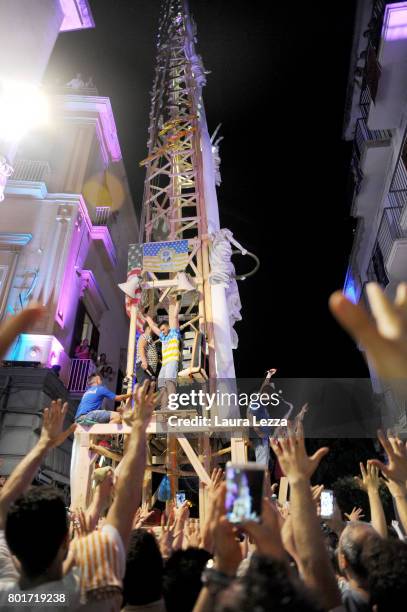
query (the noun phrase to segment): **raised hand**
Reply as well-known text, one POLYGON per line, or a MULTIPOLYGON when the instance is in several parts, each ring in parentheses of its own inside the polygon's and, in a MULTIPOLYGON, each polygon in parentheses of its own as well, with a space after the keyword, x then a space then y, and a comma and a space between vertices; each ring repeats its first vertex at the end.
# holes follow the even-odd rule
POLYGON ((319 464, 321 460, 329 451, 328 447, 319 448, 312 456, 308 456, 306 452, 304 438, 302 423, 299 423, 295 432, 291 426, 288 427, 288 436, 284 438, 283 437, 271 440, 271 445, 279 461, 281 467, 290 482, 300 479, 305 479, 309 480, 319 464))
POLYGON ((366 467, 360 462, 361 477, 355 477, 355 479, 361 489, 367 492, 370 490, 378 490, 381 483, 377 466, 373 464, 371 460, 369 460, 366 465, 366 467))
POLYGON ((36 303, 31 303, 27 308, 17 315, 9 318, 0 326, 0 358, 3 358, 8 349, 19 335, 32 327, 35 323, 39 321, 46 311, 42 306, 36 303))
POLYGON ((321 494, 324 489, 324 485, 316 485, 311 487, 312 498, 314 502, 314 503, 318 504, 321 496, 321 494))
POLYGON ((160 536, 158 540, 160 551, 164 559, 170 558, 172 551, 172 547, 175 535, 174 533, 175 529, 175 523, 173 513, 170 514, 167 520, 164 511, 161 517, 161 531, 160 536))
POLYGON ((144 429, 146 429, 149 423, 155 407, 156 407, 159 401, 159 393, 155 392, 155 383, 147 380, 141 385, 136 385, 133 395, 136 409, 126 412, 123 416, 124 421, 128 424, 134 427, 140 426, 144 429))
POLYGON ((391 302, 377 283, 367 283, 366 287, 367 295, 374 319, 372 320, 362 304, 354 304, 338 291, 331 295, 329 303, 331 311, 341 325, 367 353, 368 359, 379 376, 386 379, 398 379, 402 381, 407 379, 407 283, 402 283, 398 286, 394 303, 391 302))
POLYGON ((218 570, 228 575, 234 576, 242 559, 242 554, 240 545, 236 538, 235 527, 226 519, 225 512, 226 484, 222 483, 217 490, 215 508, 211 526, 212 530, 212 537, 215 544, 215 565, 218 570))
POLYGON ((199 548, 201 546, 202 540, 200 533, 199 525, 199 521, 193 521, 192 519, 188 519, 186 523, 185 530, 184 534, 186 539, 187 545, 189 547, 195 547, 199 548))
POLYGON ((143 527, 143 526, 148 519, 153 515, 154 511, 149 509, 148 503, 144 502, 141 507, 137 509, 133 524, 133 528, 136 529, 143 527))
POLYGON ((405 444, 400 439, 389 432, 387 437, 379 430, 378 435, 379 441, 386 453, 388 458, 388 463, 386 464, 376 459, 369 460, 369 463, 375 466, 389 479, 405 484, 407 480, 407 452, 405 444))
POLYGON ((50 449, 58 446, 63 443, 68 436, 75 431, 76 424, 72 424, 67 430, 62 431, 63 425, 68 409, 68 405, 66 402, 62 405, 62 399, 55 400, 57 401, 52 401, 50 407, 44 409, 42 428, 40 438, 40 442, 50 449))
POLYGON ((348 521, 352 522, 356 521, 360 521, 365 515, 363 514, 363 510, 362 508, 354 507, 351 512, 352 513, 344 513, 344 515, 348 521))
POLYGON ((275 504, 267 499, 263 499, 262 518, 261 523, 250 521, 246 522, 243 527, 244 531, 249 534, 254 541, 259 554, 272 557, 283 560, 285 559, 285 553, 280 531, 279 513, 275 504))

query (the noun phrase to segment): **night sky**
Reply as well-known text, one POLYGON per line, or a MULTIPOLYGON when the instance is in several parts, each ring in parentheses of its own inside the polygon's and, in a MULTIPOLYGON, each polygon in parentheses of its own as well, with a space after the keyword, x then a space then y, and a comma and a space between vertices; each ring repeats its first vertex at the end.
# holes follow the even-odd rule
MULTIPOLYGON (((222 226, 232 230, 237 240, 260 257, 261 267, 257 275, 240 284, 244 320, 236 326, 241 342, 234 358, 238 375, 260 377, 268 367, 278 367, 282 376, 357 376, 367 374, 363 359, 354 344, 338 326, 329 313, 327 303, 330 292, 343 286, 352 240, 354 223, 349 214, 348 180, 351 146, 341 139, 352 36, 355 2, 345 2, 333 13, 329 2, 276 2, 229 0, 189 0, 198 28, 198 48, 210 73, 204 95, 208 124, 211 132, 222 121, 221 166, 222 184, 218 192, 222 226)), ((110 96, 135 206, 140 207, 144 174, 137 162, 145 157, 149 107, 155 59, 155 48, 160 0, 90 0, 96 29, 62 34, 58 38, 46 77, 49 83, 58 77, 66 83, 79 71, 86 77, 92 75, 100 95, 110 96)), ((236 257, 238 271, 247 271, 252 263, 236 257)))

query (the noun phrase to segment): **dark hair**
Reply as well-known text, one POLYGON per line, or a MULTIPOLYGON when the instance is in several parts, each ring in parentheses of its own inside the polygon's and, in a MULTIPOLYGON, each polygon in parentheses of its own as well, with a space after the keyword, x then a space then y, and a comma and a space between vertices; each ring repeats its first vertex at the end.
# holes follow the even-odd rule
POLYGON ((201 590, 202 586, 201 577, 204 567, 211 556, 207 551, 197 548, 191 547, 185 550, 175 551, 165 564, 163 582, 165 603, 167 612, 190 612, 193 608, 201 590))
POLYGON ((162 593, 163 561, 155 537, 144 529, 137 529, 132 531, 127 557, 126 566, 126 571, 123 583, 123 590, 124 604, 135 605, 145 605, 161 599, 162 593))
POLYGON ((17 558, 21 564, 24 571, 30 578, 41 575, 53 562, 68 532, 68 522, 65 504, 62 494, 52 486, 34 486, 12 504, 7 515, 5 531, 6 540, 10 550, 17 558))
POLYGON ((396 612, 406 609, 407 595, 407 545, 399 540, 385 540, 381 538, 370 538, 363 547, 362 560, 365 566, 368 577, 368 589, 370 596, 370 604, 377 606, 378 612, 396 612))
POLYGON ((315 612, 322 610, 314 602, 311 597, 299 581, 289 576, 287 566, 283 563, 272 558, 253 555, 246 574, 239 579, 234 581, 221 595, 215 607, 216 612, 257 612, 267 612, 271 610, 284 610, 284 612, 315 612))
POLYGON ((88 379, 88 385, 90 385, 94 382, 97 377, 100 378, 101 378, 101 376, 100 372, 95 372, 89 376, 88 379))

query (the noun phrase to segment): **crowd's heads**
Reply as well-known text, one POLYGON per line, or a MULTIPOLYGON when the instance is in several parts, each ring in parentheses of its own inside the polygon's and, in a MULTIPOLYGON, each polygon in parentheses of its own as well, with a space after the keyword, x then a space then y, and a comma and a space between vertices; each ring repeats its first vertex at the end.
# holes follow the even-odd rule
POLYGON ((405 610, 407 606, 407 545, 399 540, 376 538, 370 538, 365 543, 363 548, 362 561, 366 569, 368 580, 368 588, 372 609, 376 612, 394 612, 405 610))
POLYGON ((126 571, 123 583, 123 590, 124 602, 129 605, 145 605, 160 600, 162 595, 163 560, 158 545, 154 536, 144 529, 137 529, 132 532, 127 556, 126 567, 126 571))
POLYGON ((365 544, 368 539, 377 539, 378 535, 370 524, 359 521, 355 521, 346 526, 339 539, 338 554, 338 561, 340 570, 346 577, 354 579, 362 586, 366 586, 367 575, 367 571, 362 559, 362 554, 365 544))
POLYGON ((103 381, 102 382, 102 377, 97 373, 93 374, 88 378, 88 385, 93 386, 101 385, 103 381))
POLYGON ((234 581, 229 588, 222 592, 215 608, 216 612, 250 612, 254 611, 265 612, 269 610, 283 610, 287 612, 316 612, 320 610, 297 580, 289 576, 287 566, 283 563, 268 557, 253 555, 246 574, 238 580, 234 581))
POLYGON ((68 523, 65 503, 62 496, 58 490, 50 486, 40 486, 31 488, 11 505, 7 518, 5 532, 6 540, 12 554, 16 556, 21 565, 24 572, 29 578, 34 578, 52 570, 55 579, 59 579, 58 574, 62 573, 62 562, 66 556, 68 545, 68 523))
POLYGON ((207 562, 211 556, 206 550, 191 547, 186 550, 179 550, 173 553, 165 564, 163 585, 164 587, 164 595, 167 612, 190 612, 193 608, 202 587, 201 576, 207 562))

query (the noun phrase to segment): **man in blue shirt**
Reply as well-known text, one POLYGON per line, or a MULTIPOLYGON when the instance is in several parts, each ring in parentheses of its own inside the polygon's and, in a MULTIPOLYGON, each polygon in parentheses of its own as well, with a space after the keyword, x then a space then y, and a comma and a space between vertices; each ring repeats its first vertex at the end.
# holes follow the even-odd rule
POLYGON ((116 401, 121 401, 130 398, 132 394, 117 395, 103 385, 101 376, 97 374, 93 374, 89 379, 89 386, 87 390, 84 394, 76 412, 75 421, 79 422, 85 418, 98 423, 121 423, 121 414, 115 411, 105 410, 101 409, 104 398, 112 399, 116 401))

